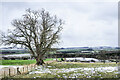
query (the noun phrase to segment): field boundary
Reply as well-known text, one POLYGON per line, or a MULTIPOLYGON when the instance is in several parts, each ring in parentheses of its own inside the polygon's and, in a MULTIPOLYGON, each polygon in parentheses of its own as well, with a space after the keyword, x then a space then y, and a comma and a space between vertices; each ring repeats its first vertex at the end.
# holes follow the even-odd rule
POLYGON ((31 65, 26 65, 22 67, 18 67, 14 68, 13 67, 1 68, 0 71, 0 80, 2 78, 15 76, 16 75, 24 74, 29 72, 37 68, 38 66, 35 64, 29 64, 31 65))

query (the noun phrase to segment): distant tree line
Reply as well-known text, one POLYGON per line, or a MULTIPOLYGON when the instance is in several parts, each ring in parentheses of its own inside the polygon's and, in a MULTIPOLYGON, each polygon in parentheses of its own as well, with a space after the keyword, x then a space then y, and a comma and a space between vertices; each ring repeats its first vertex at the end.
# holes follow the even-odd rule
POLYGON ((61 53, 59 52, 55 54, 49 54, 45 57, 51 57, 56 58, 54 57, 59 58, 66 58, 75 57, 79 57, 92 58, 96 58, 101 60, 114 59, 120 59, 120 51, 106 51, 103 50, 99 51, 99 53, 90 53, 88 54, 84 53, 80 54, 82 53, 78 53, 68 52, 70 53, 64 52, 61 53))

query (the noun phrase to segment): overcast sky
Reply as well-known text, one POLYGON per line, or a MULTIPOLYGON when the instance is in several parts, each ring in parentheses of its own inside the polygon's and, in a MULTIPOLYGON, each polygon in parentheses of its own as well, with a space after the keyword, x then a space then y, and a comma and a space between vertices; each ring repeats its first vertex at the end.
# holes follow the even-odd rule
POLYGON ((96 46, 118 46, 118 2, 111 1, 111 2, 108 1, 98 2, 95 0, 91 2, 87 1, 82 1, 76 2, 72 1, 64 1, 58 2, 53 1, 33 2, 27 2, 29 1, 23 2, 2 2, 0 3, 1 7, 1 13, 0 17, 2 17, 0 20, 0 30, 6 32, 8 28, 9 29, 12 29, 11 22, 13 19, 20 18, 24 14, 26 9, 30 8, 34 10, 39 10, 42 8, 43 8, 47 11, 48 11, 53 15, 57 15, 57 16, 65 21, 65 25, 63 26, 63 30, 61 34, 61 42, 59 45, 59 47, 74 47, 87 46, 91 47, 96 46))

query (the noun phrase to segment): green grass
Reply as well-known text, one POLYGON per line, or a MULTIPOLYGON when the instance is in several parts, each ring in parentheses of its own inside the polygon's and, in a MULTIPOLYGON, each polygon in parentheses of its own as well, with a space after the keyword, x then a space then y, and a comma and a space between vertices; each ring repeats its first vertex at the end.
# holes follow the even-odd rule
MULTIPOLYGON (((86 67, 98 67, 102 66, 100 67, 109 66, 117 66, 117 64, 113 63, 104 63, 106 64, 102 63, 94 63, 96 64, 92 63, 86 63, 72 62, 66 62, 68 63, 64 62, 59 62, 59 65, 55 65, 58 64, 57 62, 55 63, 51 63, 47 65, 52 66, 51 68, 73 68, 84 67, 88 66, 86 67)), ((0 64, 3 65, 22 65, 35 64, 36 62, 36 60, 0 60, 0 64)), ((49 59, 45 59, 44 61, 51 61, 55 58, 47 58, 49 59)), ((60 61, 62 59, 60 58, 56 58, 60 61)))
POLYGON ((43 61, 51 61, 55 58, 48 58, 43 61))
POLYGON ((37 62, 34 60, 0 60, 2 63, 2 65, 24 65, 33 64, 37 62))
MULTIPOLYGON (((36 60, 0 60, 0 65, 22 65, 35 64, 36 62, 36 60)), ((47 58, 49 59, 45 59, 44 61, 51 61, 55 58, 47 58)), ((61 59, 59 58, 58 58, 59 60, 61 59)))
POLYGON ((55 62, 53 63, 49 63, 48 66, 53 66, 49 68, 53 69, 57 68, 61 69, 59 68, 73 68, 86 67, 90 67, 88 68, 94 67, 95 68, 96 67, 100 67, 113 66, 113 67, 118 65, 114 63, 104 63, 106 64, 102 63, 87 63, 73 62, 58 62, 60 63, 55 62))

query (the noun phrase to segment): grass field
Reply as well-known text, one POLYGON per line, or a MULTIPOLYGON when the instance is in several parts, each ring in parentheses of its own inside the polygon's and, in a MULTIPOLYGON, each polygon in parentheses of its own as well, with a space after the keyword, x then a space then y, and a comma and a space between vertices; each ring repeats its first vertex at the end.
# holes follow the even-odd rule
MULTIPOLYGON (((105 63, 105 64, 100 62, 98 63, 89 63, 73 62, 53 62, 51 63, 47 63, 43 66, 38 66, 38 69, 35 70, 26 74, 18 75, 10 78, 92 78, 92 80, 96 80, 97 77, 98 78, 118 78, 118 70, 117 68, 118 64, 114 63, 105 63), (95 79, 93 79, 94 77, 95 79)), ((33 64, 37 62, 34 60, 0 60, 2 61, 2 65, 24 65, 33 64)), ((54 59, 52 58, 48 58, 50 59, 46 59, 43 61, 51 61, 54 59)), ((60 58, 57 59, 60 60, 60 58)))
POLYGON ((59 68, 59 69, 63 68, 67 68, 65 69, 70 68, 76 68, 83 67, 87 67, 91 68, 92 66, 92 68, 101 67, 109 67, 109 66, 113 67, 118 66, 118 64, 112 63, 105 63, 105 64, 100 62, 98 63, 88 63, 74 62, 62 62, 56 63, 58 62, 54 63, 56 62, 48 64, 48 66, 51 66, 50 69, 54 69, 59 68), (58 65, 57 66, 57 64, 58 64, 58 65))
POLYGON ((36 61, 34 60, 0 60, 2 63, 1 65, 26 65, 36 63, 36 61))
MULTIPOLYGON (((0 65, 25 65, 32 64, 36 63, 36 60, 0 60, 1 64, 0 65)), ((43 60, 45 61, 50 61, 54 59, 55 58, 49 58, 47 59, 43 60)), ((60 58, 57 59, 60 60, 60 58)))
MULTIPOLYGON (((117 71, 118 73, 116 66, 117 68, 117 64, 113 63, 104 63, 106 64, 102 63, 87 63, 71 62, 56 62, 52 63, 49 63, 43 66, 39 66, 38 69, 34 70, 35 71, 29 72, 29 73, 25 75, 26 74, 14 76, 13 78, 117 78, 118 76, 117 71)), ((97 79, 93 79, 91 80, 95 80, 97 79)))

